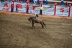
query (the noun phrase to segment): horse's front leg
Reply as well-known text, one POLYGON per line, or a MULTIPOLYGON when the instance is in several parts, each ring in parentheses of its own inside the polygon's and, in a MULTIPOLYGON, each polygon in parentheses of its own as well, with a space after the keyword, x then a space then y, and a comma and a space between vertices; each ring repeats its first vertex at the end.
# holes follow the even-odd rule
POLYGON ((36 27, 34 25, 34 22, 32 22, 32 27, 36 27))

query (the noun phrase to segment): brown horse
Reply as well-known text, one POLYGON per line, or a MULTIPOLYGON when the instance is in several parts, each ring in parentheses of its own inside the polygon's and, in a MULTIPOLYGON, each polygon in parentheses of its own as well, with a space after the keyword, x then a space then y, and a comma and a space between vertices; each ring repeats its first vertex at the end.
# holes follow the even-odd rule
POLYGON ((34 25, 34 23, 40 23, 42 26, 43 29, 45 25, 46 27, 46 24, 41 20, 37 20, 36 17, 29 17, 28 20, 29 21, 32 23, 32 27, 36 27, 34 25))

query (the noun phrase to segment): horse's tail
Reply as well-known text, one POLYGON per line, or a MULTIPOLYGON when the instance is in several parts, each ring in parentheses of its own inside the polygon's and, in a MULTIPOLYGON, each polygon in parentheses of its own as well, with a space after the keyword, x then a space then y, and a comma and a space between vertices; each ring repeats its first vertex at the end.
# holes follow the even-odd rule
POLYGON ((43 21, 43 25, 46 26, 46 25, 43 21))

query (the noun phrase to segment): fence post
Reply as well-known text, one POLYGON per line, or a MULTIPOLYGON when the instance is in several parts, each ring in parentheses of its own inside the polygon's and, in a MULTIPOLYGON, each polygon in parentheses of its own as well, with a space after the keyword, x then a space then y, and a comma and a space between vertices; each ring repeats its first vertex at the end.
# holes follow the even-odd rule
POLYGON ((57 3, 54 3, 54 15, 56 15, 56 7, 57 3))
POLYGON ((68 13, 68 17, 70 17, 70 14, 71 4, 69 4, 68 13))

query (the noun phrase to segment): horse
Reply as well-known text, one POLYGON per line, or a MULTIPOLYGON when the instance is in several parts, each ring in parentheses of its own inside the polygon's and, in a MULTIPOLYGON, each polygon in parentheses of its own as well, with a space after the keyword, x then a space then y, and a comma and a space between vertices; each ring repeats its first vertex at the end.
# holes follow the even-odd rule
POLYGON ((36 17, 29 17, 28 20, 29 21, 32 23, 32 27, 36 27, 34 25, 34 23, 40 23, 42 26, 43 29, 45 25, 46 27, 46 24, 41 20, 37 20, 36 17))

